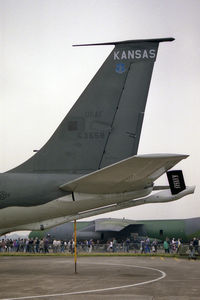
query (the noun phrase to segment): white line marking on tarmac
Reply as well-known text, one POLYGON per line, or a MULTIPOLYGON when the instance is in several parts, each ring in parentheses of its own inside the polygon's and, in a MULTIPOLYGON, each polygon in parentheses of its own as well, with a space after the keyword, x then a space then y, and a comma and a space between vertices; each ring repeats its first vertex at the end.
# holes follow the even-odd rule
POLYGON ((70 292, 54 294, 43 295, 33 296, 28 296, 12 298, 6 298, 0 299, 1 300, 14 300, 33 299, 42 298, 53 297, 64 296, 73 295, 84 294, 101 292, 115 290, 121 289, 134 287, 151 283, 156 282, 166 277, 166 273, 163 271, 155 268, 139 266, 135 265, 114 264, 101 263, 88 263, 90 264, 99 265, 121 266, 125 267, 138 268, 156 271, 162 274, 157 278, 150 280, 133 284, 119 286, 117 287, 112 287, 99 289, 89 290, 74 292, 70 292))

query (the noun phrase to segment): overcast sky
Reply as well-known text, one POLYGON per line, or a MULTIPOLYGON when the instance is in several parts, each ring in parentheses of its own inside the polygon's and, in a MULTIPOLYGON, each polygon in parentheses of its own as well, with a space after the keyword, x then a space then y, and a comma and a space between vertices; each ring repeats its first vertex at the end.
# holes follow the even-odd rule
MULTIPOLYGON (((139 153, 175 153, 190 154, 189 158, 178 165, 183 171, 187 185, 197 185, 195 193, 173 203, 138 207, 104 215, 111 217, 124 217, 133 219, 178 218, 200 217, 200 192, 199 188, 200 168, 200 103, 199 99, 200 87, 200 0, 194 0, 108 0, 76 0, 72 1, 64 0, 0 0, 0 110, 1 114, 0 123, 0 172, 4 172, 28 159, 33 153, 33 149, 40 149, 52 134, 110 52, 113 46, 87 47, 73 48, 71 44, 118 41, 132 39, 174 37, 176 41, 160 44, 159 50, 153 73, 139 148, 139 153)), ((167 183, 165 176, 158 183, 167 183)))

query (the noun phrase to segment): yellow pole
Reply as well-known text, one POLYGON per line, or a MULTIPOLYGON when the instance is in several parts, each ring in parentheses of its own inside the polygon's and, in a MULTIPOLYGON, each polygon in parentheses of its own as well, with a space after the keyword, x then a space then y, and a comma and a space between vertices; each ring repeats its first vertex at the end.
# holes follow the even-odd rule
POLYGON ((77 272, 77 243, 76 228, 76 220, 74 220, 74 255, 75 269, 75 275, 77 272))

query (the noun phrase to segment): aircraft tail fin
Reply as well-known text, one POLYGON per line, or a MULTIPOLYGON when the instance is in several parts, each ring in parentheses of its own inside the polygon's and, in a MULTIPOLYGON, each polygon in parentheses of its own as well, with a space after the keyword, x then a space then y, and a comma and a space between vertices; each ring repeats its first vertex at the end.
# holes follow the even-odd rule
POLYGON ((112 164, 137 154, 138 147, 146 104, 154 63, 156 59, 159 42, 172 41, 174 38, 163 38, 165 39, 136 40, 108 43, 103 43, 98 45, 114 45, 115 47, 65 118, 47 143, 36 154, 23 164, 12 170, 12 172, 61 172, 85 174, 112 164))

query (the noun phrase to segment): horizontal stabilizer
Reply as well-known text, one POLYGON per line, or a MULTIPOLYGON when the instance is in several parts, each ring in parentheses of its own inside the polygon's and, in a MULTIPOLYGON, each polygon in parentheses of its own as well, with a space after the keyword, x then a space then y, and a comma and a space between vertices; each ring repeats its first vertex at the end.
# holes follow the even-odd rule
POLYGON ((119 45, 123 44, 123 45, 127 44, 140 43, 148 42, 153 43, 151 42, 155 43, 166 42, 174 41, 175 39, 171 37, 167 38, 161 38, 149 39, 145 39, 129 40, 123 41, 109 42, 99 43, 85 44, 81 44, 73 45, 74 47, 83 46, 91 46, 108 45, 119 45))
POLYGON ((173 154, 151 154, 147 155, 142 155, 134 156, 89 174, 82 177, 69 182, 59 187, 63 190, 70 192, 76 192, 94 194, 120 193, 127 192, 134 190, 141 189, 152 186, 153 182, 168 170, 170 169, 180 161, 188 157, 187 155, 173 154))

